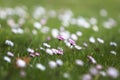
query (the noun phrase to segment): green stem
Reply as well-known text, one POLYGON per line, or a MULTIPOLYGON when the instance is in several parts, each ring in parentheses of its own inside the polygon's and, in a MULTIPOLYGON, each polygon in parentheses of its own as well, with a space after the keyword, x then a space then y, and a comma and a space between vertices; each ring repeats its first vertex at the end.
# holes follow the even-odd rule
POLYGON ((93 80, 99 80, 100 75, 99 74, 95 76, 93 80))

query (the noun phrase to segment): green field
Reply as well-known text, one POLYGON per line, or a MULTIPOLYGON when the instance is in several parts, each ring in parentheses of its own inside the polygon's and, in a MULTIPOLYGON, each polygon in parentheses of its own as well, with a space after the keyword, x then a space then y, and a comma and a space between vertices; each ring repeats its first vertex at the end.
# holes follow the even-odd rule
POLYGON ((119 38, 120 32, 120 0, 0 0, 0 80, 57 80, 120 80, 120 49, 119 51, 120 45, 120 36, 119 38), (29 47, 31 50, 32 48, 35 52, 32 53, 39 52, 40 56, 31 57, 31 52, 27 51, 29 47), (26 66, 21 68, 17 63, 18 58, 25 62, 26 66), (53 48, 57 50, 63 51, 63 54, 55 54, 52 50, 53 48), (71 39, 76 42, 76 44, 67 46, 66 43, 70 44, 69 39, 71 39), (61 41, 55 37, 53 36, 60 35, 65 39, 61 41), (52 47, 45 47, 42 43, 48 43, 52 47), (6 42, 6 40, 13 41, 14 46, 6 42), (35 66, 38 64, 43 64, 42 69, 35 66), (97 65, 101 65, 102 69, 98 70, 96 67, 97 65), (90 79, 83 79, 86 73, 90 79), (77 64, 75 60, 78 60, 84 63, 77 64), (55 61, 60 60, 64 64, 60 64, 55 61), (9 55, 8 52, 14 53, 14 56, 9 55), (109 69, 113 68, 113 73, 112 71, 110 75, 109 69), (54 30, 58 31, 58 35, 57 35, 57 32, 52 34, 54 30), (75 46, 78 45, 80 50, 75 46), (20 29, 20 32, 14 30, 17 30, 20 29), (85 46, 84 44, 85 43, 89 46, 85 46), (81 32, 78 35, 77 32, 81 32), (96 60, 95 64, 93 60, 96 60), (38 11, 35 12, 36 8, 38 11), (44 49, 39 49, 42 47, 44 49), (93 57, 92 58, 87 57, 93 57), (52 63, 49 62, 54 62, 52 63))

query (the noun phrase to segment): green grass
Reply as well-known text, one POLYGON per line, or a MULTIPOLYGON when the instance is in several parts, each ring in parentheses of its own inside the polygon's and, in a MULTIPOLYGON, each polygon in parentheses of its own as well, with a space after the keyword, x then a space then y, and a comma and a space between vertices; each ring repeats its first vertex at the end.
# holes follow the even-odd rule
MULTIPOLYGON (((114 67, 120 71, 120 59, 119 61, 120 53, 119 55, 120 51, 119 49, 120 45, 120 36, 119 38, 120 30, 120 22, 119 24, 120 18, 120 10, 119 12, 120 6, 120 1, 118 0, 67 0, 16 0, 0 0, 0 7, 11 7, 13 8, 17 6, 27 6, 28 16, 25 23, 22 27, 26 32, 23 34, 16 34, 12 33, 10 28, 7 24, 5 20, 0 19, 0 23, 2 27, 1 29, 0 27, 0 80, 52 80, 67 80, 62 75, 66 72, 70 74, 70 78, 68 80, 82 80, 80 79, 82 75, 89 72, 89 68, 94 65, 90 63, 89 62, 87 58, 88 55, 91 55, 96 59, 97 63, 103 65, 103 70, 106 70, 109 66, 114 67), (47 10, 55 9, 58 13, 60 9, 70 9, 74 12, 74 17, 82 16, 89 19, 89 18, 94 17, 98 20, 98 24, 97 24, 100 30, 99 32, 94 32, 91 28, 89 29, 82 28, 75 25, 71 25, 71 27, 65 29, 73 33, 74 33, 79 30, 83 32, 83 36, 78 38, 80 39, 75 43, 82 46, 83 42, 87 42, 89 47, 84 50, 79 51, 67 48, 64 43, 61 44, 61 48, 62 46, 64 50, 64 55, 54 55, 52 56, 47 54, 39 49, 43 42, 45 42, 47 36, 51 36, 51 34, 50 33, 44 34, 42 34, 39 30, 37 35, 33 35, 31 32, 33 28, 33 24, 36 20, 33 19, 31 13, 32 15, 32 12, 36 6, 43 6, 47 10), (17 57, 27 57, 29 56, 27 50, 28 47, 32 48, 41 53, 40 57, 31 58, 30 64, 34 66, 32 67, 28 66, 24 69, 26 72, 26 77, 22 78, 20 77, 19 73, 20 69, 15 68, 15 61, 17 57), (107 29, 103 28, 102 22, 106 21, 108 18, 112 18, 116 20, 117 24, 117 26, 111 29, 107 29), (56 59, 60 59, 64 62, 63 66, 58 67, 54 69, 50 69, 48 63, 51 59, 55 61, 56 59), (90 36, 94 36, 95 38, 99 37, 103 39, 105 42, 104 44, 96 43, 97 44, 92 44, 88 41, 90 36), (14 53, 15 57, 11 58, 13 62, 9 63, 3 60, 3 57, 6 56, 7 51, 10 51, 14 53), (108 11, 108 16, 104 18, 100 16, 99 11, 104 8, 108 11), (36 63, 40 63, 44 65, 45 65, 46 69, 45 71, 41 71, 35 67, 36 63), (75 59, 80 59, 84 61, 84 66, 80 67, 75 64, 75 59), (9 46, 5 44, 5 40, 7 40, 8 39, 15 43, 15 47, 9 47, 9 46), (112 41, 114 41, 119 45, 116 47, 112 47, 108 44, 112 41), (111 50, 115 50, 117 52, 117 56, 110 54, 111 50), (99 48, 100 51, 95 51, 96 48, 99 48)), ((60 20, 59 22, 58 18, 54 18, 52 19, 48 19, 48 23, 45 25, 50 27, 50 29, 55 28, 59 28, 61 25, 60 20)), ((58 45, 58 40, 53 38, 52 39, 52 40, 48 42, 52 47, 57 47, 58 45)), ((98 79, 92 79, 95 80, 113 80, 109 77, 105 77, 99 76, 98 79)), ((14 16, 12 17, 17 21, 18 17, 14 16)), ((120 80, 120 75, 119 77, 114 80, 120 80)))

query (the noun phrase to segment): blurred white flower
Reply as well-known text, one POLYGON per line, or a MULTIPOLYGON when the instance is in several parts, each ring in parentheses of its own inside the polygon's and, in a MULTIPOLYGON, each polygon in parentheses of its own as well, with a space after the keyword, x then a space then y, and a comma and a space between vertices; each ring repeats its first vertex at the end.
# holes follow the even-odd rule
POLYGON ((7 14, 4 10, 0 10, 1 15, 0 13, 0 19, 6 19, 7 15, 7 14))
POLYGON ((89 74, 85 74, 82 76, 82 80, 92 80, 92 76, 89 74))
POLYGON ((118 70, 112 67, 109 67, 107 70, 108 77, 109 76, 113 78, 117 78, 119 75, 119 74, 118 70))
POLYGON ((70 74, 68 73, 64 73, 63 76, 65 78, 70 78, 70 74))
POLYGON ((43 43, 43 46, 48 48, 52 47, 47 43, 43 43))
POLYGON ((15 14, 22 18, 25 18, 27 15, 27 11, 26 13, 25 7, 15 7, 14 12, 15 14))
POLYGON ((96 32, 100 31, 99 30, 98 26, 97 25, 93 25, 92 29, 96 32))
POLYGON ((114 19, 110 18, 106 21, 104 23, 103 21, 103 26, 108 29, 112 29, 111 28, 116 26, 117 24, 117 23, 114 19))
POLYGON ((54 18, 56 17, 56 11, 54 10, 50 10, 48 13, 49 17, 54 18))
POLYGON ((74 25, 77 24, 77 19, 73 18, 70 19, 70 24, 74 25))
POLYGON ((68 39, 68 42, 72 45, 76 45, 76 42, 74 40, 70 39, 68 39))
POLYGON ((91 67, 89 70, 90 74, 95 76, 96 75, 99 73, 98 69, 94 68, 96 67, 91 67))
POLYGON ((4 60, 8 62, 9 63, 11 63, 11 59, 9 57, 5 56, 4 55, 4 60))
POLYGON ((37 33, 37 32, 34 28, 34 30, 32 30, 32 32, 35 36, 37 33))
POLYGON ((90 37, 89 40, 91 43, 95 43, 96 42, 94 37, 90 37))
POLYGON ((54 38, 58 38, 56 37, 60 34, 59 33, 58 29, 55 29, 55 28, 51 30, 51 33, 54 38))
POLYGON ((81 17, 80 16, 77 20, 77 24, 78 26, 86 28, 90 28, 90 24, 87 22, 85 18, 81 17))
POLYGON ((97 19, 93 17, 92 18, 91 17, 89 21, 92 25, 96 25, 97 23, 97 19))
POLYGON ((78 50, 81 50, 83 48, 81 46, 77 45, 73 46, 78 50))
POLYGON ((55 18, 56 16, 56 11, 55 10, 52 10, 48 11, 48 16, 52 18, 55 18))
POLYGON ((110 45, 113 46, 117 47, 117 43, 115 42, 110 42, 110 45))
POLYGON ((46 69, 47 68, 43 65, 39 63, 37 63, 36 66, 36 68, 40 69, 41 71, 45 71, 46 69))
POLYGON ((68 31, 62 31, 64 32, 60 32, 60 34, 64 39, 68 39, 70 36, 70 32, 68 31))
POLYGON ((49 27, 45 26, 42 28, 41 27, 41 32, 44 33, 48 33, 50 29, 49 27))
POLYGON ((23 25, 25 23, 25 19, 24 18, 20 18, 18 21, 19 26, 20 25, 23 25))
POLYGON ((17 59, 16 64, 18 67, 22 68, 26 67, 26 62, 25 61, 21 59, 17 59))
POLYGON ((42 25, 41 26, 40 22, 34 22, 33 25, 36 29, 41 29, 42 25))
POLYGON ((10 40, 6 40, 5 43, 6 44, 12 47, 14 46, 14 43, 10 40))
POLYGON ((117 52, 116 52, 112 50, 113 51, 110 51, 111 54, 116 55, 117 55, 117 52))
POLYGON ((86 47, 88 47, 88 44, 85 42, 82 44, 86 47))
POLYGON ((34 53, 35 51, 33 49, 29 48, 26 50, 30 53, 34 53))
POLYGON ((38 19, 42 16, 45 15, 46 11, 44 7, 38 6, 38 8, 37 6, 33 12, 33 18, 38 19))
POLYGON ((98 63, 96 61, 92 56, 88 56, 89 61, 94 64, 98 63))
POLYGON ((62 55, 63 55, 63 49, 62 48, 58 48, 57 50, 57 54, 62 55))
POLYGON ((67 45, 65 46, 71 47, 71 44, 66 40, 63 42, 67 45))
POLYGON ((83 66, 84 64, 85 63, 81 60, 79 59, 76 59, 75 63, 80 66, 83 66))
POLYGON ((58 50, 54 48, 51 49, 54 54, 57 54, 58 50))
POLYGON ((104 44, 104 40, 100 38, 97 38, 97 41, 100 43, 104 44))
POLYGON ((50 55, 53 55, 53 53, 52 49, 46 49, 46 53, 50 55))
POLYGON ((63 61, 61 59, 57 59, 56 62, 57 65, 62 66, 63 65, 63 61))
POLYGON ((24 33, 23 29, 19 28, 12 28, 12 32, 16 34, 23 34, 24 33))
POLYGON ((44 18, 40 20, 41 25, 45 25, 47 23, 47 19, 44 18))
POLYGON ((39 47, 41 48, 39 49, 44 51, 46 49, 42 47, 39 47))
POLYGON ((107 75, 105 71, 100 71, 99 74, 105 77, 107 75))
POLYGON ((59 15, 58 18, 62 21, 62 25, 68 27, 69 25, 69 23, 73 15, 72 11, 70 10, 65 10, 64 13, 59 15))
POLYGON ((13 57, 14 57, 14 54, 13 53, 8 51, 7 54, 8 56, 13 57))
POLYGON ((96 69, 101 70, 103 68, 102 65, 98 64, 96 65, 96 69))
POLYGON ((57 63, 54 61, 49 61, 49 63, 48 63, 50 68, 53 69, 57 67, 57 63))
POLYGON ((105 9, 101 9, 100 11, 100 15, 103 17, 106 17, 107 15, 107 11, 105 9))
POLYGON ((71 39, 75 40, 76 42, 78 40, 78 36, 77 38, 76 34, 71 34, 71 39))
POLYGON ((82 36, 82 32, 78 31, 76 33, 77 36, 82 36))
POLYGON ((16 24, 14 20, 12 19, 7 19, 7 24, 12 28, 16 28, 15 24, 16 26, 16 24))

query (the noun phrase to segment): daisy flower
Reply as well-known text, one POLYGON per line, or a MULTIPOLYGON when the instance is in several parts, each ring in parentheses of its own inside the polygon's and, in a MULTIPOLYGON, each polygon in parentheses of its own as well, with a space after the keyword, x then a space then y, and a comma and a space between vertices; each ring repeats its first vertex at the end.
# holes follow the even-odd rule
POLYGON ((68 41, 71 45, 75 45, 76 44, 74 40, 70 39, 68 39, 68 41))

